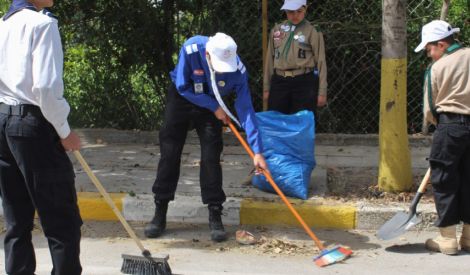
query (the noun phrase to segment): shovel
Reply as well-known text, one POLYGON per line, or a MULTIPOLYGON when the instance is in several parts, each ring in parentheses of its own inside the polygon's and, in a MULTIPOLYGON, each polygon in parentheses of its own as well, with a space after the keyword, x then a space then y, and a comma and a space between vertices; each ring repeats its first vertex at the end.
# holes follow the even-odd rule
POLYGON ((421 218, 417 216, 416 212, 418 204, 425 191, 430 178, 431 171, 429 167, 421 183, 415 196, 414 197, 408 212, 403 211, 399 212, 383 225, 379 230, 377 234, 378 238, 385 240, 389 240, 399 236, 415 225, 421 222, 421 218))

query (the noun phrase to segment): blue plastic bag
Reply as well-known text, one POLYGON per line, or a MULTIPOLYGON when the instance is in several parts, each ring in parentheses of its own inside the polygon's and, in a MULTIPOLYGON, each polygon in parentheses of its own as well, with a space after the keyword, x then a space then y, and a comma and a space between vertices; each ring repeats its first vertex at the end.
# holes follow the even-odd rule
MULTIPOLYGON (((307 199, 310 176, 316 164, 314 154, 315 123, 313 113, 305 110, 291 115, 285 115, 276 111, 261 112, 256 114, 264 149, 263 154, 266 160, 273 179, 285 195, 302 199, 307 199)), ((262 190, 274 193, 276 193, 263 175, 255 175, 252 179, 252 184, 262 190)))

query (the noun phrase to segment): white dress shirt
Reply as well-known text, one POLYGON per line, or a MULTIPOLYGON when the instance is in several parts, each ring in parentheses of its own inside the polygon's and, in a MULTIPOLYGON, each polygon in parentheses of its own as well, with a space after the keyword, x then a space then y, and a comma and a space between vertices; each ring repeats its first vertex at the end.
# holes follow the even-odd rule
POLYGON ((70 133, 70 128, 67 119, 71 107, 63 97, 63 53, 57 20, 41 13, 26 9, 22 9, 5 21, 0 20, 0 102, 10 105, 29 104, 39 106, 44 116, 53 126, 61 138, 66 138, 70 133))

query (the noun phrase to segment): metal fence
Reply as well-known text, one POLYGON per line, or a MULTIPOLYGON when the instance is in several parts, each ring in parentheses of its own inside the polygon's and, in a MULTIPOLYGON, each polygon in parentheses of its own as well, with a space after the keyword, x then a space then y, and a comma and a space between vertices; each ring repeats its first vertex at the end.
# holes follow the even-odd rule
MULTIPOLYGON (((381 59, 382 1, 369 1, 319 0, 309 2, 307 17, 325 36, 328 71, 328 105, 320 110, 318 132, 337 133, 378 133, 379 122, 381 59)), ((215 1, 207 4, 210 12, 214 12, 213 21, 200 30, 209 34, 215 31, 223 31, 233 36, 239 45, 239 53, 248 69, 255 107, 258 111, 262 109, 262 1, 247 0, 243 1, 215 1)), ((409 133, 420 132, 422 117, 422 80, 425 67, 428 62, 423 54, 417 54, 412 51, 419 41, 421 25, 431 20, 439 18, 442 2, 435 0, 409 0, 408 5, 408 77, 407 81, 408 91, 408 123, 409 133)), ((275 24, 285 19, 284 13, 280 9, 284 0, 269 0, 268 5, 268 22, 269 29, 275 24)), ((460 38, 468 45, 469 36, 460 38)), ((464 11, 461 21, 456 23, 466 22, 464 11)), ((453 0, 462 3, 467 0, 453 0)))
MULTIPOLYGON (((62 30, 79 33, 72 38, 64 37, 66 47, 72 47, 74 51, 67 51, 66 61, 76 61, 77 68, 67 67, 67 79, 71 84, 73 79, 86 85, 79 86, 77 96, 85 95, 77 104, 102 104, 85 109, 96 109, 102 120, 114 122, 104 126, 127 128, 152 129, 157 128, 161 116, 154 120, 154 116, 163 107, 163 99, 168 82, 168 66, 162 66, 176 60, 177 50, 186 38, 198 34, 211 35, 218 31, 225 32, 234 37, 239 47, 239 53, 248 70, 254 104, 257 111, 262 111, 262 81, 263 59, 262 48, 263 32, 262 5, 268 1, 268 28, 285 19, 284 13, 280 10, 284 0, 142 0, 138 1, 96 1, 96 7, 85 1, 63 1, 58 10, 65 19, 61 21, 62 30), (110 24, 109 29, 121 28, 123 18, 134 34, 146 34, 149 41, 134 38, 138 43, 126 43, 130 36, 119 36, 119 47, 117 52, 133 52, 138 45, 151 43, 151 50, 159 49, 155 56, 152 69, 137 67, 127 83, 136 87, 123 86, 123 80, 118 73, 122 73, 122 65, 110 69, 119 71, 114 74, 108 73, 96 76, 88 74, 91 79, 87 81, 85 73, 90 68, 80 65, 84 57, 81 49, 85 44, 89 48, 107 37, 101 31, 90 40, 91 35, 80 33, 80 27, 84 24, 79 15, 90 15, 89 29, 101 25, 100 18, 106 17, 102 24, 110 24), (107 90, 113 90, 121 102, 124 97, 129 103, 123 107, 132 114, 132 119, 115 115, 119 110, 108 108, 107 90), (136 3, 146 10, 155 9, 155 13, 144 13, 153 18, 163 18, 150 22, 135 17, 143 16, 136 3), (101 95, 104 99, 92 103, 85 92, 101 95), (120 16, 105 12, 112 8, 119 11, 120 16), (122 13, 121 4, 134 11, 122 13), (151 31, 154 24, 160 31, 151 31), (147 93, 132 94, 141 90, 147 93), (165 62, 161 60, 161 56, 166 56, 165 62), (105 79, 96 85, 98 79, 105 79), (73 42, 82 41, 83 45, 73 42), (165 37, 161 29, 167 32, 165 37), (91 89, 89 83, 95 84, 91 89), (146 111, 155 108, 152 112, 146 111)), ((307 19, 324 33, 328 71, 328 105, 319 110, 318 132, 335 133, 378 133, 379 121, 381 62, 382 0, 308 0, 307 19)), ((408 76, 407 80, 409 133, 419 132, 421 128, 422 82, 424 70, 428 62, 423 54, 415 54, 412 49, 418 44, 421 26, 433 19, 439 19, 442 0, 408 0, 407 30, 408 36, 408 76)), ((449 22, 463 30, 459 38, 466 45, 470 45, 470 0, 452 0, 449 12, 449 22)), ((0 14, 9 4, 10 0, 0 0, 0 14)), ((96 120, 88 119, 79 125, 85 126, 94 125, 96 120)), ((138 49, 149 51, 147 46, 138 49)), ((106 62, 101 68, 109 68, 106 62)), ((110 56, 116 53, 109 49, 110 56)))

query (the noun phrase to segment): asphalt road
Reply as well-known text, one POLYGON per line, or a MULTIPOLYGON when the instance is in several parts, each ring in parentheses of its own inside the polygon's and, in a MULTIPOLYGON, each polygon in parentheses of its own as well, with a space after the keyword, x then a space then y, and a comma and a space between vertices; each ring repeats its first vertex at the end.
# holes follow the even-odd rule
MULTIPOLYGON (((343 262, 322 268, 316 267, 312 260, 318 252, 313 243, 301 229, 252 227, 245 229, 253 233, 259 240, 258 244, 246 246, 238 244, 235 239, 235 232, 239 227, 227 227, 231 238, 226 242, 217 244, 210 241, 208 229, 205 225, 177 224, 169 224, 168 232, 159 240, 145 240, 142 235, 143 223, 132 223, 134 227, 148 249, 153 253, 167 253, 171 256, 169 262, 174 274, 231 274, 353 274, 454 274, 470 274, 470 253, 461 252, 458 256, 448 256, 437 253, 431 253, 425 250, 423 243, 425 239, 434 236, 435 232, 409 232, 393 241, 379 241, 375 236, 375 232, 359 231, 317 230, 318 237, 328 246, 339 244, 350 247, 354 252, 354 256, 343 262)), ((83 274, 98 275, 109 275, 120 274, 120 267, 122 263, 121 254, 139 255, 138 249, 119 224, 114 222, 87 222, 83 227, 83 232, 81 260, 84 268, 83 274)), ((34 240, 37 256, 37 275, 50 274, 51 264, 47 243, 39 228, 34 233, 34 240)), ((3 260, 0 264, 0 274, 5 274, 3 260)), ((4 257, 3 245, 0 246, 0 258, 4 257)))

